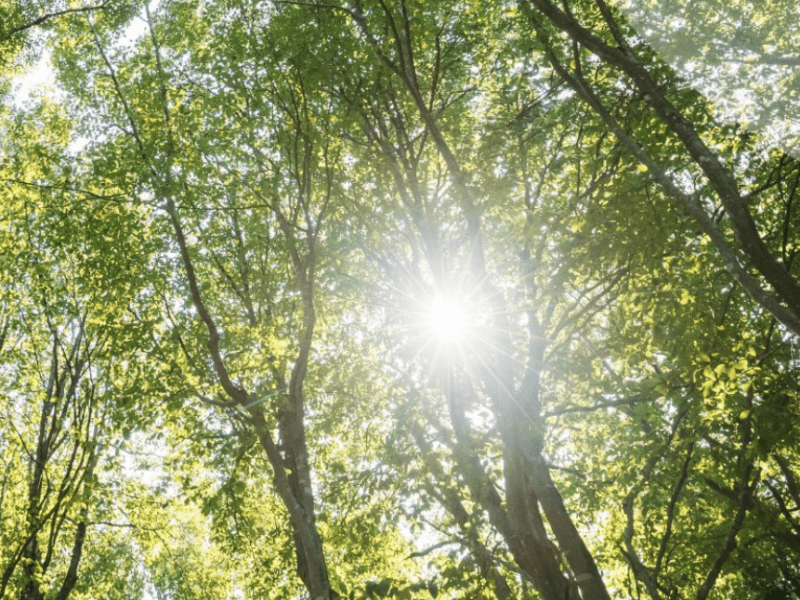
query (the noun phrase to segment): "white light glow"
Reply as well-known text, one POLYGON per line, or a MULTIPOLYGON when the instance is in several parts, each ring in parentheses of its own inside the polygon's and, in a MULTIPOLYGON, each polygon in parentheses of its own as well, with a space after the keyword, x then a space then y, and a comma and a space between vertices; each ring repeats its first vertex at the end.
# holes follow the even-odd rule
POLYGON ((468 312, 465 305, 456 299, 437 296, 433 301, 427 316, 428 326, 433 336, 441 343, 452 344, 462 341, 465 337, 469 326, 468 312))

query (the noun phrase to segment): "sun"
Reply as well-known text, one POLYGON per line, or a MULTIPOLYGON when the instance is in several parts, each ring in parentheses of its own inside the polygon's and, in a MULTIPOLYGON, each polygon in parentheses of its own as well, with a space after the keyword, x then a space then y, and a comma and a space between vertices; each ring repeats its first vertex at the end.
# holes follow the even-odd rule
POLYGON ((457 298, 437 295, 432 300, 426 314, 426 326, 431 336, 441 344, 449 346, 456 345, 463 342, 468 334, 470 326, 469 311, 464 302, 457 298))
POLYGON ((483 309, 484 305, 471 288, 463 283, 432 285, 420 282, 411 293, 404 294, 403 302, 398 313, 399 319, 398 341, 405 352, 433 368, 449 367, 469 368, 474 360, 479 359, 484 351, 482 341, 485 337, 487 315, 483 309))

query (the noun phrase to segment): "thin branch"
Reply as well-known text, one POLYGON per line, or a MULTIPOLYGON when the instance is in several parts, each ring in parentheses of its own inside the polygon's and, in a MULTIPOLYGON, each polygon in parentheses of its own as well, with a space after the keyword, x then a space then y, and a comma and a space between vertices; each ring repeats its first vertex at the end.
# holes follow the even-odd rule
POLYGON ((463 545, 463 542, 459 540, 448 540, 441 542, 437 543, 423 550, 409 554, 407 558, 409 559, 414 558, 418 558, 423 557, 440 548, 450 545, 463 545))
POLYGON ((29 22, 11 29, 7 34, 0 38, 0 42, 8 41, 14 35, 43 24, 47 21, 57 17, 69 14, 83 13, 105 9, 108 3, 107 1, 101 4, 78 8, 69 8, 44 14, 29 22))
POLYGON ((542 414, 542 418, 547 419, 552 418, 571 413, 586 413, 609 408, 613 408, 647 402, 651 402, 655 399, 651 396, 637 396, 630 398, 626 398, 604 402, 599 402, 589 406, 570 406, 549 411, 542 414))
POLYGON ((669 540, 671 536, 677 502, 688 477, 689 467, 693 453, 694 448, 694 444, 692 441, 689 445, 678 482, 675 489, 671 495, 667 510, 667 518, 664 535, 662 537, 653 573, 653 577, 657 579, 662 566, 664 556, 665 556, 669 540))

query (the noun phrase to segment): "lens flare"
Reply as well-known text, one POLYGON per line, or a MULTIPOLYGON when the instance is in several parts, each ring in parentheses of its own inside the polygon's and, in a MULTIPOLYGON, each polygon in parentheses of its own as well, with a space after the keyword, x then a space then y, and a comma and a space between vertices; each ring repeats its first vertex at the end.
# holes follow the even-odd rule
POLYGON ((433 301, 427 315, 427 325, 433 337, 441 343, 451 345, 463 341, 467 333, 468 327, 468 312, 466 306, 456 298, 449 298, 438 295, 433 301))

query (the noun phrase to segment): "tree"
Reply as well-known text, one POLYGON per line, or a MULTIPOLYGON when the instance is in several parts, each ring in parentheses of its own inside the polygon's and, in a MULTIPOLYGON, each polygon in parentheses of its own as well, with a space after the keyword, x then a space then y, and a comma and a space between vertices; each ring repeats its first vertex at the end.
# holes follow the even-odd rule
POLYGON ((96 521, 101 521, 107 488, 108 450, 122 430, 132 394, 138 393, 134 370, 121 367, 136 356, 138 324, 125 313, 141 304, 131 300, 140 290, 142 281, 126 267, 140 256, 146 241, 131 237, 140 215, 113 203, 112 199, 95 196, 97 203, 85 202, 85 193, 73 187, 63 154, 66 139, 65 115, 51 104, 43 103, 24 120, 10 123, 4 137, 4 148, 14 158, 1 169, 6 195, 3 205, 2 256, 3 261, 2 356, 4 391, 2 430, 3 481, 1 495, 3 551, 0 567, 0 596, 36 599, 48 596, 65 600, 76 586, 87 540, 96 521), (127 244, 128 257, 110 254, 116 241, 127 244))
MULTIPOLYGON (((297 572, 312 597, 337 597, 330 580, 318 528, 306 430, 306 386, 317 320, 328 315, 318 308, 319 270, 337 259, 335 252, 317 259, 326 222, 336 220, 341 182, 341 149, 335 137, 337 114, 324 95, 324 82, 292 65, 291 46, 276 61, 268 29, 262 41, 250 30, 267 22, 267 16, 255 9, 230 29, 227 50, 216 55, 203 53, 204 39, 193 40, 198 53, 184 65, 170 21, 177 20, 192 30, 201 20, 206 36, 214 36, 209 23, 229 12, 224 6, 201 16, 187 3, 165 4, 161 19, 144 9, 147 32, 137 52, 127 61, 118 55, 112 38, 119 35, 119 22, 87 19, 74 45, 61 48, 66 77, 89 77, 80 83, 86 90, 106 82, 108 95, 92 99, 127 135, 103 140, 95 151, 106 156, 99 172, 109 182, 131 173, 128 197, 136 203, 151 202, 153 219, 173 235, 164 239, 165 263, 181 275, 166 275, 163 282, 165 310, 181 356, 163 358, 183 378, 188 392, 235 424, 244 426, 261 446, 272 470, 274 487, 292 522, 297 572), (243 52, 252 57, 257 69, 240 60, 243 52)), ((94 127, 96 114, 87 114, 87 127, 94 127)))
MULTIPOLYGON (((3 260, 43 274, 48 297, 73 298, 57 306, 40 300, 4 304, 5 337, 17 349, 6 365, 45 363, 62 370, 71 352, 92 354, 85 372, 102 395, 61 394, 74 405, 103 397, 105 452, 83 481, 103 473, 84 503, 64 513, 63 523, 85 523, 80 574, 62 594, 91 595, 93 585, 111 597, 437 598, 754 598, 797 594, 797 362, 796 191, 800 171, 792 157, 758 147, 756 138, 716 119, 713 106, 683 83, 605 3, 360 1, 251 3, 166 0, 66 14, 54 22, 51 43, 67 119, 19 113, 58 144, 4 143, 7 195, 26 193, 23 204, 9 204, 9 250, 25 219, 39 253, 53 253, 45 268, 5 252, 3 260), (20 328, 33 315, 46 315, 61 327, 20 328), (461 322, 447 338, 440 321, 461 322)), ((38 561, 22 528, 7 530, 23 572, 38 561)), ((12 397, 40 418, 51 404, 37 405, 11 374, 12 397)), ((14 506, 31 514, 35 502, 7 475, 14 506)), ((76 475, 54 454, 49 469, 68 478, 76 475)), ((7 594, 24 595, 29 577, 20 576, 7 594)), ((23 298, 22 283, 9 279, 3 286, 23 298)), ((69 429, 79 451, 92 445, 69 429)))
MULTIPOLYGON (((742 193, 734 170, 725 166, 720 158, 702 139, 701 130, 676 107, 651 73, 629 44, 616 18, 604 2, 597 2, 597 11, 607 26, 605 34, 614 40, 615 46, 585 27, 573 15, 545 0, 523 4, 541 41, 547 47, 548 57, 556 70, 593 108, 617 137, 671 196, 683 205, 714 244, 728 270, 742 287, 796 335, 800 330, 798 321, 800 286, 790 272, 793 255, 784 248, 770 249, 758 229, 753 215, 747 205, 747 200, 760 200, 760 190, 756 191, 753 198, 742 193), (604 105, 582 72, 582 47, 593 53, 610 66, 627 76, 668 132, 678 140, 719 201, 740 248, 736 249, 726 239, 713 217, 713 212, 702 204, 705 190, 701 188, 686 192, 654 158, 623 129, 604 105), (542 19, 547 19, 553 26, 568 33, 574 44, 574 68, 568 69, 551 45, 542 19), (771 293, 746 272, 743 264, 750 264, 775 292, 771 293), (541 16, 530 9, 536 7, 541 16)), ((791 228, 792 214, 786 213, 783 228, 791 228)))

